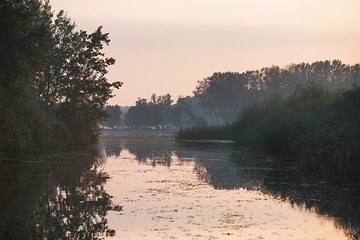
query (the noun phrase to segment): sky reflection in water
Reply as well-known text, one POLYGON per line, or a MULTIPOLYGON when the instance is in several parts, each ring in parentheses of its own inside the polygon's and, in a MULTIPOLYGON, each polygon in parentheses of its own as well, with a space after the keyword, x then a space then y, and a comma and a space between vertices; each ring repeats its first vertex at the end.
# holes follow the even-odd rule
POLYGON ((85 149, 80 152, 41 157, 36 160, 2 160, 0 167, 0 186, 2 190, 0 197, 0 239, 183 239, 359 239, 360 190, 358 182, 335 177, 307 175, 287 164, 277 161, 266 155, 235 147, 234 144, 223 142, 194 142, 176 143, 173 138, 151 134, 101 138, 98 148, 85 149))
MULTIPOLYGON (((103 166, 103 170, 108 173, 111 177, 105 185, 106 191, 114 197, 112 202, 124 206, 124 212, 114 212, 110 211, 108 217, 109 227, 116 230, 116 235, 113 239, 264 239, 349 239, 352 228, 346 229, 339 221, 327 214, 317 214, 317 204, 309 205, 306 198, 307 194, 303 193, 303 199, 291 199, 292 195, 285 196, 281 184, 287 187, 292 183, 285 178, 280 181, 274 180, 274 171, 280 171, 275 168, 274 161, 267 156, 250 152, 245 150, 234 150, 233 146, 228 143, 177 144, 172 140, 164 138, 153 138, 145 141, 137 139, 104 139, 102 143, 104 152, 107 156, 106 162, 103 166)), ((301 194, 296 192, 296 198, 301 194)))

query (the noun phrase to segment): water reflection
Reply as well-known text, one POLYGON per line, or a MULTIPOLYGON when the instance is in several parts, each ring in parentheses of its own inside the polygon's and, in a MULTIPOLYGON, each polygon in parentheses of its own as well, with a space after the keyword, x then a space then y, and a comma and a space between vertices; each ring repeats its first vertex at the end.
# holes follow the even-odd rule
MULTIPOLYGON (((199 148, 204 152, 196 157, 196 162, 204 167, 207 171, 201 170, 201 174, 207 173, 202 178, 215 187, 228 189, 240 187, 248 189, 256 189, 297 206, 300 206, 310 211, 314 211, 324 216, 329 216, 334 217, 338 228, 345 229, 347 236, 351 239, 360 239, 360 184, 355 180, 350 180, 345 178, 330 176, 325 174, 321 176, 317 175, 312 175, 295 168, 287 163, 277 161, 265 155, 234 147, 226 150, 221 143, 208 145, 208 150, 202 143, 199 148)), ((180 148, 189 149, 189 146, 182 144, 180 148)), ((193 143, 190 149, 196 149, 193 143)))
POLYGON ((105 234, 114 235, 113 231, 108 229, 106 216, 108 210, 112 210, 111 197, 102 187, 109 177, 106 173, 101 171, 99 167, 102 163, 96 151, 87 151, 82 153, 70 154, 31 161, 6 160, 1 162, 0 172, 2 193, 0 199, 1 208, 0 213, 0 239, 97 239, 105 234))
MULTIPOLYGON (((345 229, 347 236, 351 239, 360 239, 360 186, 357 181, 350 181, 343 178, 337 178, 330 176, 314 176, 300 171, 287 163, 279 162, 268 156, 260 153, 255 153, 246 149, 240 149, 230 142, 187 142, 175 143, 174 139, 153 138, 148 141, 125 139, 127 140, 118 140, 117 145, 135 155, 136 159, 141 163, 149 164, 153 166, 161 165, 170 167, 174 158, 180 161, 194 161, 195 165, 194 169, 199 179, 208 183, 216 189, 235 189, 242 188, 261 191, 280 200, 285 201, 309 211, 315 212, 324 217, 328 216, 334 219, 338 228, 345 229)), ((113 147, 107 145, 107 152, 114 152, 113 147)))
MULTIPOLYGON (((345 178, 323 175, 310 175, 300 171, 290 165, 279 162, 266 155, 239 148, 230 142, 187 142, 177 143, 170 137, 156 136, 152 135, 145 140, 139 137, 105 138, 100 141, 101 151, 93 150, 45 158, 34 161, 25 161, 3 160, 0 164, 0 186, 2 190, 0 197, 0 239, 98 239, 115 233, 108 226, 108 211, 121 210, 121 206, 112 206, 111 197, 104 187, 110 176, 101 169, 105 160, 111 158, 122 160, 131 154, 139 162, 139 166, 150 165, 156 169, 159 176, 156 183, 179 188, 178 183, 172 179, 165 181, 160 176, 163 170, 172 168, 170 173, 175 175, 183 173, 172 165, 191 161, 190 173, 193 165, 194 176, 216 189, 237 189, 241 188, 260 191, 270 196, 290 203, 298 208, 318 213, 322 217, 335 219, 336 228, 344 229, 349 239, 360 239, 360 186, 357 180, 351 181, 345 178), (165 166, 165 168, 155 168, 157 166, 165 166)), ((150 188, 148 195, 157 194, 162 198, 167 195, 158 188, 150 188)), ((196 191, 204 191, 202 201, 212 201, 200 184, 196 191)), ((195 186, 186 185, 187 178, 183 180, 179 198, 184 190, 195 186)), ((171 214, 181 214, 178 205, 176 209, 172 209, 171 214)), ((128 173, 117 172, 119 179, 128 173)), ((142 181, 144 172, 141 167, 140 176, 142 181)), ((138 192, 140 198, 148 193, 138 192)), ((189 200, 188 210, 194 206, 189 200)), ((158 204, 157 200, 151 204, 158 204)))
POLYGON ((127 145, 126 147, 130 153, 134 154, 139 162, 144 163, 151 164, 152 166, 161 165, 166 166, 170 166, 171 164, 172 149, 171 146, 168 141, 151 141, 147 142, 143 142, 142 144, 138 144, 135 142, 127 145))
POLYGON ((265 155, 259 153, 251 152, 246 149, 237 149, 233 143, 227 142, 202 142, 198 143, 190 142, 179 142, 177 145, 177 156, 181 159, 192 157, 195 161, 197 174, 216 189, 235 189, 242 188, 254 190, 258 190, 262 186, 264 178, 272 168, 272 159, 265 155))
POLYGON ((171 165, 171 159, 173 155, 174 145, 174 141, 169 141, 169 137, 154 136, 156 137, 150 138, 145 140, 141 138, 131 138, 121 139, 106 138, 102 139, 101 144, 103 147, 104 153, 108 156, 118 157, 120 154, 122 149, 127 149, 131 153, 135 155, 137 160, 141 163, 145 164, 149 164, 155 167, 156 165, 169 166, 171 165))
POLYGON ((284 201, 288 201, 294 205, 303 207, 304 209, 317 212, 323 216, 330 216, 336 218, 337 227, 345 229, 346 235, 351 239, 360 239, 360 186, 358 182, 344 178, 345 177, 322 175, 324 176, 316 176, 293 170, 284 170, 279 169, 270 171, 265 180, 262 189, 265 193, 270 194, 284 201))

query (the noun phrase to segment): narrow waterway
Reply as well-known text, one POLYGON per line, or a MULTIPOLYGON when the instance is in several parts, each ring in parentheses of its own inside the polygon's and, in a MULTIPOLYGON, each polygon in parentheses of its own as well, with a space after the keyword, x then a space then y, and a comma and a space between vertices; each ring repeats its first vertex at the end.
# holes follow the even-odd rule
POLYGON ((102 139, 103 150, 107 157, 102 169, 111 176, 104 187, 113 198, 114 204, 123 206, 123 212, 110 211, 108 217, 109 227, 117 232, 115 238, 122 239, 278 239, 349 239, 350 232, 340 224, 336 216, 319 211, 322 199, 301 190, 317 191, 321 195, 321 187, 326 188, 326 182, 297 181, 298 186, 290 186, 294 183, 291 178, 298 175, 298 170, 290 167, 278 168, 271 157, 243 149, 234 149, 234 144, 227 142, 195 142, 175 143, 173 139, 162 136, 143 137, 128 137, 121 138, 102 139), (285 196, 279 189, 287 189, 289 195, 285 196), (277 175, 283 179, 276 179, 277 175))
POLYGON ((40 157, 36 159, 26 160, 3 159, 0 164, 0 182, 2 191, 0 197, 0 239, 182 239, 354 239, 359 239, 360 193, 359 183, 342 177, 310 175, 295 168, 291 164, 274 159, 268 155, 241 148, 230 142, 176 142, 170 132, 129 132, 125 131, 103 136, 98 145, 77 152, 40 157))

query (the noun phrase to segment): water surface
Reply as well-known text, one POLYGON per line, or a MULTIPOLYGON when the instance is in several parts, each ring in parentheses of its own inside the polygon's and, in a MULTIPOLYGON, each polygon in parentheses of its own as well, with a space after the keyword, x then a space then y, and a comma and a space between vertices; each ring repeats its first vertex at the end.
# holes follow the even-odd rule
MULTIPOLYGON (((342 205, 342 213, 346 208, 359 207, 356 203, 350 206, 330 201, 341 201, 348 197, 333 199, 328 193, 335 195, 343 192, 347 193, 351 190, 358 189, 355 185, 331 185, 323 179, 306 177, 296 168, 278 162, 266 155, 239 148, 228 142, 192 142, 176 143, 171 139, 161 136, 148 139, 135 138, 109 138, 102 141, 104 151, 107 155, 107 160, 103 167, 112 177, 105 185, 105 189, 113 196, 116 203, 124 206, 121 213, 110 212, 108 218, 110 227, 115 229, 118 237, 124 239, 283 239, 356 239, 358 233, 357 222, 351 222, 353 228, 347 228, 350 218, 343 222, 344 214, 333 214, 342 205), (334 187, 340 187, 341 192, 337 191, 334 187)), ((352 193, 353 201, 356 202, 356 193, 352 193)))
POLYGON ((360 188, 358 182, 341 177, 304 173, 290 164, 274 159, 268 155, 241 148, 230 142, 175 142, 171 134, 164 132, 116 132, 116 135, 104 136, 96 146, 72 153, 52 155, 30 160, 3 159, 0 163, 0 180, 2 192, 0 199, 0 239, 277 239, 359 239, 360 188))

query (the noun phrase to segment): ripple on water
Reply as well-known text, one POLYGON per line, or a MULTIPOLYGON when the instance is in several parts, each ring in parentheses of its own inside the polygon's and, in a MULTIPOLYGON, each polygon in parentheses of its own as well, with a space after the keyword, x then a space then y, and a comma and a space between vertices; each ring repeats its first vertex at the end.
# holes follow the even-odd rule
POLYGON ((116 230, 116 236, 108 239, 277 239, 346 239, 341 231, 335 228, 332 219, 320 218, 314 213, 295 208, 288 203, 277 200, 258 191, 249 191, 244 189, 222 190, 211 187, 193 171, 196 167, 194 161, 182 161, 173 156, 171 166, 155 166, 138 163, 133 155, 127 151, 122 151, 118 158, 109 158, 103 168, 112 176, 105 186, 107 192, 114 196, 113 203, 124 206, 121 213, 110 211, 108 217, 109 227, 116 230))

